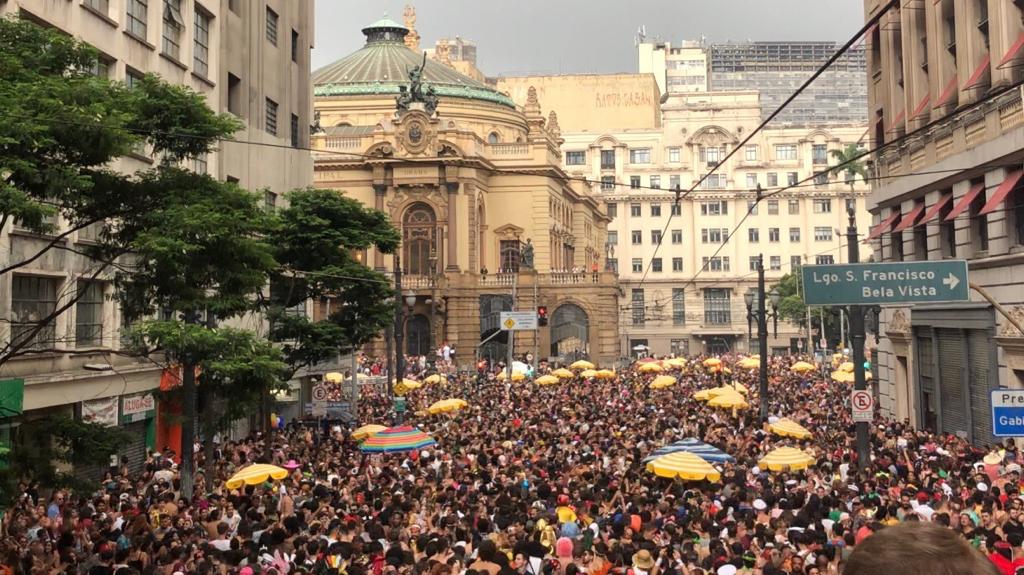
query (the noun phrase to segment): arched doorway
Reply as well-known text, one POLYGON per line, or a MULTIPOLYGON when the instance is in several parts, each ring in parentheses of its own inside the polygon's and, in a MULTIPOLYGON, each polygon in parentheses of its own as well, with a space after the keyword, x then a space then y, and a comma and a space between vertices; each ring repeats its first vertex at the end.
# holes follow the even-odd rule
POLYGON ((554 311, 551 321, 551 354, 569 360, 573 360, 589 356, 589 319, 585 311, 579 305, 568 303, 560 306, 554 311))
POLYGON ((423 355, 429 356, 431 351, 431 344, 430 323, 428 318, 422 314, 416 314, 409 317, 407 324, 407 354, 416 356, 423 355))
POLYGON ((403 255, 403 272, 412 275, 431 275, 436 271, 435 267, 437 263, 437 220, 433 209, 425 203, 415 203, 407 209, 402 221, 403 255))

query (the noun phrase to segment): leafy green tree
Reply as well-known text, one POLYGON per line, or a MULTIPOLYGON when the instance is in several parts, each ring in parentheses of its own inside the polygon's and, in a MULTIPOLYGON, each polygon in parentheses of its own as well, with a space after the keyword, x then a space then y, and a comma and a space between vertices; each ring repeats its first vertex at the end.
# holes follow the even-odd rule
POLYGON ((852 197, 855 181, 858 176, 865 181, 869 178, 866 161, 868 150, 861 148, 855 143, 850 143, 840 150, 830 150, 830 154, 837 162, 835 167, 830 170, 830 174, 834 176, 842 175, 845 181, 849 186, 852 197))
POLYGON ((269 239, 274 248, 274 256, 280 267, 270 276, 270 296, 261 300, 261 308, 268 318, 270 339, 280 343, 292 376, 304 369, 329 359, 345 349, 353 350, 377 336, 394 318, 393 290, 388 279, 382 274, 372 270, 353 255, 372 247, 391 254, 397 247, 401 238, 385 215, 335 191, 318 189, 299 189, 286 194, 287 205, 277 212, 277 224, 269 239), (313 319, 289 311, 311 299, 329 301, 330 307, 324 318, 313 319))
MULTIPOLYGON (((803 268, 798 266, 790 273, 783 276, 775 286, 780 296, 779 310, 780 318, 794 325, 798 326, 803 330, 807 330, 807 307, 802 296, 802 287, 801 287, 803 268)), ((822 311, 819 306, 813 309, 811 315, 811 327, 819 330, 819 335, 822 326, 821 318, 823 313, 825 320, 824 327, 830 343, 838 342, 840 331, 838 316, 838 310, 826 305, 822 311)))
MULTIPOLYGON (((84 279, 106 279, 114 269, 124 269, 124 259, 142 226, 138 219, 168 200, 164 196, 174 184, 161 178, 167 172, 156 170, 139 174, 122 174, 111 169, 111 162, 141 144, 148 144, 166 166, 213 151, 218 141, 241 126, 231 115, 218 115, 207 107, 201 95, 183 87, 170 85, 149 75, 132 87, 94 75, 98 53, 90 47, 58 31, 18 19, 2 18, 0 22, 0 227, 14 221, 27 230, 51 236, 42 248, 21 260, 12 261, 0 269, 0 275, 11 273, 45 256, 51 250, 66 249, 65 238, 89 226, 99 226, 96 245, 76 251, 92 259, 84 279), (51 216, 59 214, 69 224, 57 230, 51 216)), ((47 350, 28 349, 38 334, 77 302, 85 290, 67 298, 51 313, 0 345, 0 366, 15 356, 47 350)))

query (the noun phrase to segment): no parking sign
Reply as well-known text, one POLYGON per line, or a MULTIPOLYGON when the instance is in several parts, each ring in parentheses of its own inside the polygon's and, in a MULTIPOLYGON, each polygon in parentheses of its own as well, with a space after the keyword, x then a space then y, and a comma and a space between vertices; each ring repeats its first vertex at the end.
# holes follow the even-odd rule
POLYGON ((869 423, 873 421, 874 409, 874 399, 870 390, 855 390, 851 392, 851 402, 852 418, 855 423, 865 422, 869 423))

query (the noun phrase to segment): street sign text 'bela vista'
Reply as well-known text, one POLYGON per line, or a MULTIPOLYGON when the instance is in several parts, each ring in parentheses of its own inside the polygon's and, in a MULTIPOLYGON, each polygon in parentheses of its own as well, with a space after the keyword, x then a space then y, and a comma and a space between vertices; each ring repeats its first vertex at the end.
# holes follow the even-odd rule
POLYGON ((969 290, 967 264, 965 260, 815 265, 803 267, 802 279, 805 304, 811 305, 870 305, 896 303, 915 303, 965 301, 969 300, 969 290))

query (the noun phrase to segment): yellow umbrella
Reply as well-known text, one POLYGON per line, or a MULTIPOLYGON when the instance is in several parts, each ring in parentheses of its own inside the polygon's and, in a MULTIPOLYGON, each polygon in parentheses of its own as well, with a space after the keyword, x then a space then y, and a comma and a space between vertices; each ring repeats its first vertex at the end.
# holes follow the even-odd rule
POLYGON ((721 360, 717 358, 708 358, 703 361, 703 365, 706 367, 717 367, 721 365, 721 360))
POLYGON ((551 372, 551 374, 561 379, 568 379, 574 377, 573 373, 567 369, 563 368, 559 368, 551 372))
POLYGON ((544 375, 535 379, 535 383, 539 385, 553 385, 559 383, 560 380, 554 375, 544 375))
POLYGON ((804 361, 800 361, 793 364, 790 369, 795 372, 800 373, 804 373, 815 370, 817 368, 812 364, 804 361))
POLYGON ((708 405, 712 407, 717 407, 729 409, 736 409, 745 408, 749 406, 745 398, 737 392, 734 391, 730 393, 725 393, 712 398, 708 401, 708 405))
POLYGON ((717 483, 720 479, 720 473, 709 463, 694 453, 680 451, 661 456, 649 462, 646 467, 648 471, 662 477, 675 478, 694 481, 706 480, 717 483))
POLYGON ((749 389, 743 384, 736 381, 731 387, 736 391, 741 394, 745 395, 749 393, 749 389))
POLYGON ((324 381, 328 383, 338 384, 344 381, 344 375, 339 372, 329 372, 324 375, 324 381))
POLYGON ((712 389, 705 389, 695 393, 693 397, 700 401, 706 401, 712 398, 711 391, 712 393, 712 389))
POLYGON ((792 447, 780 447, 767 454, 765 457, 758 461, 758 466, 773 471, 796 471, 801 470, 816 464, 816 460, 805 452, 792 447))
POLYGON ((686 360, 679 358, 671 358, 664 361, 664 364, 669 367, 676 368, 682 368, 686 366, 686 360))
POLYGON ((386 429, 386 426, 377 424, 368 424, 358 428, 351 433, 351 436, 358 441, 366 438, 386 429))
POLYGON ((595 364, 585 360, 578 360, 570 365, 570 369, 583 370, 592 370, 596 368, 595 364))
POLYGON ((424 382, 428 384, 434 384, 442 382, 442 376, 439 374, 432 374, 424 379, 424 382))
POLYGON ((427 410, 429 414, 435 414, 452 412, 457 411, 468 406, 468 404, 465 400, 454 398, 447 399, 438 401, 429 406, 427 410))
POLYGON ((584 378, 592 378, 596 376, 597 375, 597 371, 592 369, 586 369, 580 373, 580 376, 584 378))
POLYGON ((596 372, 595 377, 602 379, 613 379, 615 376, 615 372, 607 369, 603 369, 596 372))
POLYGON ((288 477, 289 473, 287 470, 277 466, 266 464, 254 464, 243 468, 226 481, 226 486, 230 489, 237 489, 247 485, 257 485, 265 482, 271 479, 280 480, 288 477))
POLYGON ((760 360, 748 357, 742 359, 737 362, 737 366, 743 369, 752 369, 760 367, 760 360))
POLYGON ((655 389, 661 389, 669 387, 675 385, 677 381, 674 376, 666 375, 662 375, 655 378, 650 384, 650 388, 655 389))
POLYGON ((850 383, 854 382, 854 374, 850 372, 839 370, 841 371, 834 371, 831 373, 831 377, 834 381, 839 382, 846 383, 850 383))
POLYGON ((852 373, 854 370, 854 364, 848 361, 841 364, 838 369, 839 371, 850 372, 852 373))
POLYGON ((808 439, 812 436, 811 432, 799 424, 787 418, 783 418, 768 426, 769 431, 781 436, 787 436, 799 439, 808 439))
POLYGON ((659 373, 665 370, 663 367, 657 363, 652 362, 642 364, 638 369, 639 372, 644 373, 659 373))
MULTIPOLYGON (((520 371, 513 371, 512 376, 512 382, 524 381, 526 377, 524 373, 520 371)), ((498 374, 497 379, 499 381, 505 381, 507 377, 507 372, 503 370, 503 371, 498 374)))

